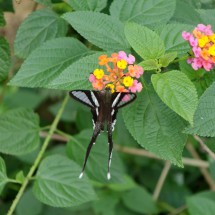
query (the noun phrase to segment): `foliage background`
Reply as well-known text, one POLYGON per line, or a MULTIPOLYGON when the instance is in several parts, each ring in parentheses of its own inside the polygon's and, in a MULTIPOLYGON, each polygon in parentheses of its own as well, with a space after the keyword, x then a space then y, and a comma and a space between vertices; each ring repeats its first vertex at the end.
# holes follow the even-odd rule
POLYGON ((215 167, 214 158, 215 114, 214 110, 215 96, 214 71, 208 73, 203 70, 194 71, 185 61, 189 47, 181 36, 182 30, 191 31, 198 23, 211 24, 215 31, 215 4, 213 0, 112 0, 75 0, 60 1, 42 0, 32 1, 26 0, 8 1, 0 0, 0 86, 0 214, 6 215, 15 197, 19 193, 18 201, 13 203, 15 214, 39 215, 76 214, 110 215, 169 214, 213 215, 215 210, 215 167), (135 102, 119 113, 114 136, 115 147, 111 169, 112 177, 109 183, 106 178, 107 168, 107 141, 105 135, 101 135, 91 153, 83 180, 78 179, 86 148, 92 133, 91 113, 88 109, 68 98, 68 91, 74 89, 91 89, 87 79, 91 71, 97 67, 97 57, 102 54, 120 50, 132 52, 145 70, 142 80, 144 89, 135 102), (19 189, 26 185, 23 193, 19 189))

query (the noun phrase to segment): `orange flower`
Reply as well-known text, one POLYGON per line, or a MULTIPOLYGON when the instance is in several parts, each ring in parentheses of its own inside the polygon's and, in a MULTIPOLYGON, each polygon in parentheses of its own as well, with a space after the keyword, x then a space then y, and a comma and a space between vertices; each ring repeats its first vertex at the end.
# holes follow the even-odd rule
POLYGON ((98 60, 99 58, 99 65, 104 65, 108 63, 108 59, 107 55, 103 55, 99 56, 98 60))
POLYGON ((106 68, 104 70, 100 68, 95 69, 90 75, 89 80, 95 90, 105 90, 105 88, 110 88, 112 93, 116 91, 117 92, 139 92, 141 91, 137 89, 136 84, 134 87, 133 85, 134 81, 138 81, 134 78, 139 78, 142 73, 143 75, 143 68, 134 64, 135 60, 134 56, 130 54, 127 57, 127 54, 123 51, 118 52, 120 53, 113 53, 110 58, 106 55, 101 55, 99 58, 98 56, 99 64, 100 65, 106 68), (130 70, 127 68, 128 64, 132 74, 133 71, 133 79, 130 74, 129 76, 127 70, 127 69, 130 70))

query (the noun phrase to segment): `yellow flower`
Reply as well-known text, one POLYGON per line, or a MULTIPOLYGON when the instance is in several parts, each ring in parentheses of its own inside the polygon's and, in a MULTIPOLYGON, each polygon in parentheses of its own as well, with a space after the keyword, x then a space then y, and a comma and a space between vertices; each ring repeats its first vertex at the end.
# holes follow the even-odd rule
POLYGON ((213 45, 209 48, 208 53, 213 56, 215 56, 215 44, 213 45))
POLYGON ((209 40, 208 36, 202 36, 198 41, 198 43, 201 48, 205 46, 209 41, 209 40))
POLYGON ((127 65, 127 63, 124 59, 120 59, 122 60, 117 61, 117 67, 120 69, 125 69, 127 65))
POLYGON ((215 43, 215 34, 214 34, 210 36, 209 35, 209 39, 211 40, 211 42, 215 43))
POLYGON ((124 76, 123 83, 126 87, 129 87, 133 85, 133 78, 129 77, 131 76, 126 76, 125 78, 124 76))
POLYGON ((106 88, 110 88, 112 94, 113 93, 115 92, 114 85, 112 84, 108 84, 104 87, 106 88))
POLYGON ((93 73, 96 78, 98 79, 102 79, 102 78, 104 75, 104 71, 101 69, 95 69, 93 73))

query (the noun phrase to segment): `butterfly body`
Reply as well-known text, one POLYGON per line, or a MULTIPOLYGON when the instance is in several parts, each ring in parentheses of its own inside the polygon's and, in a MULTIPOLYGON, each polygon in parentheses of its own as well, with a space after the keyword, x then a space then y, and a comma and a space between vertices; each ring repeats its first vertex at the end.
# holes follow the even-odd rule
POLYGON ((94 129, 92 137, 87 149, 84 163, 82 171, 79 177, 82 178, 83 174, 87 161, 90 151, 92 147, 95 143, 97 138, 101 131, 107 130, 108 134, 109 155, 108 162, 108 171, 107 178, 110 179, 110 169, 112 154, 113 145, 112 136, 112 132, 115 126, 118 109, 128 104, 133 101, 137 96, 133 93, 123 93, 119 92, 111 93, 110 89, 108 88, 102 91, 84 90, 78 90, 70 91, 71 97, 80 102, 91 108, 92 118, 94 129))

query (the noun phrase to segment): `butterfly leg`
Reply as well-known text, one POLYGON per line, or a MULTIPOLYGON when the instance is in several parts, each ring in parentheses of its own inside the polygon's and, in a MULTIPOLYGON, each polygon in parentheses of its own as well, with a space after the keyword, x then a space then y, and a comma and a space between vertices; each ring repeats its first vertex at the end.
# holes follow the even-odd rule
POLYGON ((97 138, 99 134, 101 129, 100 130, 100 125, 97 123, 94 130, 93 135, 89 144, 87 148, 87 149, 84 162, 81 174, 80 174, 79 178, 82 178, 85 168, 90 152, 93 145, 94 145, 97 138))
POLYGON ((111 177, 110 170, 112 155, 113 146, 112 135, 112 125, 109 125, 108 128, 108 137, 109 151, 108 165, 108 169, 107 178, 109 181, 111 177))

